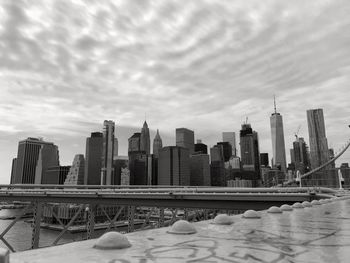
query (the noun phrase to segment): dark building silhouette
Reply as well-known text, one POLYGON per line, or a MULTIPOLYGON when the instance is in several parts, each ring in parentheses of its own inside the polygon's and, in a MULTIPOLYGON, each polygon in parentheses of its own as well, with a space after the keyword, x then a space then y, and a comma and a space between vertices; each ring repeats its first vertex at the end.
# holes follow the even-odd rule
POLYGON ((86 139, 86 152, 85 167, 84 184, 87 185, 101 185, 101 169, 102 161, 103 139, 103 134, 100 132, 93 132, 90 137, 86 139))
POLYGON ((148 156, 150 153, 150 135, 148 126, 146 121, 145 121, 141 130, 140 141, 140 151, 145 152, 148 156))
POLYGON ((225 166, 223 161, 212 161, 210 165, 210 172, 211 182, 211 186, 226 186, 226 179, 225 166))
POLYGON ((196 154, 197 153, 208 154, 208 149, 207 145, 201 142, 201 140, 197 140, 197 142, 194 146, 194 150, 196 154))
POLYGON ((129 161, 130 181, 130 185, 147 185, 148 179, 148 167, 147 169, 148 160, 147 155, 145 151, 141 151, 141 133, 135 133, 129 138, 128 142, 129 146, 128 151, 129 161))
POLYGON ((229 161, 231 156, 232 156, 232 147, 230 143, 228 142, 218 142, 217 145, 220 149, 221 150, 223 155, 224 161, 225 162, 229 161))
POLYGON ((255 172, 257 176, 257 180, 260 176, 260 163, 259 159, 260 159, 259 149, 258 136, 257 132, 253 131, 250 124, 242 124, 242 128, 240 131, 240 140, 241 156, 241 160, 243 168, 243 170, 255 171, 255 172))
POLYGON ((190 159, 189 150, 190 149, 176 146, 168 146, 163 148, 159 151, 158 168, 158 185, 182 185, 186 186, 190 185, 190 159))
POLYGON ((16 181, 15 180, 17 165, 17 158, 13 158, 12 163, 11 176, 10 180, 10 184, 12 184, 16 181))
POLYGON ((12 169, 16 171, 16 173, 13 179, 13 183, 18 184, 33 184, 36 182, 41 183, 41 178, 42 174, 48 166, 55 166, 59 165, 58 154, 58 150, 57 146, 50 142, 46 142, 41 139, 30 137, 26 139, 19 142, 17 155, 16 168, 12 169), (48 154, 47 156, 43 156, 44 152, 48 154), (40 161, 39 166, 38 165, 38 160, 40 161), (42 161, 46 160, 46 162, 42 161))
POLYGON ((159 133, 159 131, 157 128, 157 132, 153 141, 153 153, 155 158, 158 158, 159 154, 159 150, 163 147, 162 142, 162 140, 159 133))
POLYGON ((54 184, 63 185, 65 181, 71 167, 72 166, 55 166, 53 167, 48 167, 44 174, 44 176, 42 180, 42 184, 54 184))
POLYGON ((210 172, 209 155, 207 154, 197 153, 199 154, 194 154, 190 156, 190 185, 193 186, 210 186, 211 184, 210 172))
POLYGON ((186 128, 177 128, 176 131, 176 146, 177 146, 189 149, 189 153, 191 154, 194 153, 194 131, 190 130, 186 128))
POLYGON ((121 177, 122 169, 127 168, 129 168, 129 160, 127 159, 115 159, 113 162, 114 174, 112 182, 113 185, 121 185, 121 177))
POLYGON ((260 153, 260 162, 261 166, 265 166, 265 167, 269 166, 269 158, 268 153, 260 153))

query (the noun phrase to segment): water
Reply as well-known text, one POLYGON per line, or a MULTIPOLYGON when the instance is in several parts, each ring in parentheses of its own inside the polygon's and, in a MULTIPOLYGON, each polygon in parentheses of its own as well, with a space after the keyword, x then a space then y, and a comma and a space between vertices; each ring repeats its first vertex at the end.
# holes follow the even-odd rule
MULTIPOLYGON (((30 249, 31 243, 32 229, 30 223, 25 222, 25 219, 21 219, 9 230, 4 237, 7 242, 17 251, 21 251, 30 249)), ((60 231, 57 231, 45 229, 40 229, 40 234, 39 247, 43 247, 50 246, 54 242, 58 235, 59 235, 60 231)), ((83 240, 86 236, 86 232, 77 233, 71 234, 73 233, 66 232, 57 244, 62 244, 77 241, 83 240)), ((0 216, 15 215, 21 211, 18 209, 7 209, 3 210, 0 210, 0 216)), ((8 220, 0 219, 0 235, 13 220, 8 220)), ((95 232, 93 237, 97 237, 104 233, 103 229, 95 232)), ((5 244, 0 240, 0 247, 7 248, 5 244)))

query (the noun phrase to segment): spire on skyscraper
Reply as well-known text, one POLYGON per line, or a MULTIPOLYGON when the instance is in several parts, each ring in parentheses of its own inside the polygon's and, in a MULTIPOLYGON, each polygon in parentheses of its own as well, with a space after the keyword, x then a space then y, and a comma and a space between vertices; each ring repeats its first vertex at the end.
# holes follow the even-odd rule
POLYGON ((276 106, 276 99, 274 94, 274 113, 276 114, 277 113, 276 106))
POLYGON ((153 141, 153 153, 157 158, 159 155, 159 151, 162 147, 162 140, 159 133, 159 131, 157 128, 157 132, 153 141))
POLYGON ((150 154, 150 137, 148 125, 145 119, 143 126, 141 130, 140 146, 140 150, 145 152, 146 154, 150 154))

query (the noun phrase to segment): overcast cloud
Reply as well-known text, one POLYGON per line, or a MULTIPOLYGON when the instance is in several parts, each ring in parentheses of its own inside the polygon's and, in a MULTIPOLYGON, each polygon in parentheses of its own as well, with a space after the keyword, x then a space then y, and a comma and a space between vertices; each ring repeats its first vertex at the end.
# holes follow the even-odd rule
MULTIPOLYGON (((241 123, 248 117, 248 121, 259 134, 261 152, 272 152, 269 117, 273 110, 273 94, 277 95, 278 111, 283 115, 284 121, 286 148, 290 149, 296 129, 301 125, 300 135, 308 139, 306 109, 323 108, 326 122, 329 145, 338 151, 349 137, 350 95, 350 2, 346 0, 282 1, 278 0, 164 1, 127 0, 123 1, 40 1, 0 0, 0 169, 0 182, 9 183, 11 159, 16 156, 18 141, 29 136, 40 136, 59 145, 61 164, 70 164, 75 153, 85 153, 85 138, 93 131, 102 130, 103 119, 111 119, 116 122, 121 154, 127 154, 127 137, 142 127, 146 112, 148 125, 153 131, 159 128, 166 145, 174 144, 175 127, 186 127, 194 130, 197 139, 201 139, 210 146, 221 140, 221 131, 239 131, 241 123)), ((346 153, 340 162, 350 162, 350 154, 346 153)))

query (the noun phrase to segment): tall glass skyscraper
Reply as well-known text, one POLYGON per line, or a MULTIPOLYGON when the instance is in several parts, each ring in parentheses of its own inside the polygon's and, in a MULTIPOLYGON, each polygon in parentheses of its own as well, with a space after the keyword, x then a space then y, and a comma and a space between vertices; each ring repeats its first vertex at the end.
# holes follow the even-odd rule
POLYGON ((114 136, 115 128, 115 124, 113 121, 109 120, 110 121, 106 120, 104 121, 103 134, 103 149, 102 154, 101 175, 101 184, 104 185, 112 185, 113 167, 114 144, 115 134, 114 136))
POLYGON ((282 115, 276 111, 276 105, 274 102, 274 114, 273 112, 270 118, 271 132, 272 143, 273 157, 273 162, 272 166, 279 167, 281 168, 281 171, 286 172, 286 159, 285 144, 284 137, 283 122, 282 115))
POLYGON ((243 167, 244 170, 248 170, 256 172, 259 177, 260 173, 260 156, 259 149, 258 136, 257 132, 253 131, 250 124, 244 123, 246 124, 242 124, 242 127, 240 131, 240 140, 241 156, 241 160, 243 167))
POLYGON ((307 118, 309 135, 310 153, 311 159, 310 157, 311 168, 313 169, 318 167, 325 163, 329 160, 329 155, 328 144, 326 136, 324 117, 322 109, 311 109, 307 111, 307 118))

